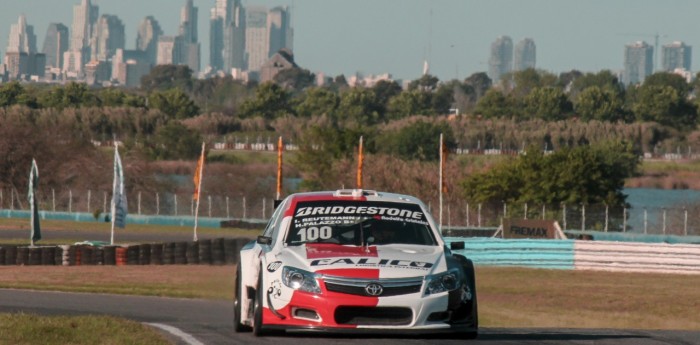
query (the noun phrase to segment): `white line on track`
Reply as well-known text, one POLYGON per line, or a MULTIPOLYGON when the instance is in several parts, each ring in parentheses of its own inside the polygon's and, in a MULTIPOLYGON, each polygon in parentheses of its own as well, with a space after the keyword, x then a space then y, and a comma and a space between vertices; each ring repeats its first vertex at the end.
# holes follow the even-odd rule
POLYGON ((144 324, 161 329, 181 339, 186 343, 190 345, 205 345, 199 341, 191 335, 175 327, 163 324, 157 323, 144 323, 144 324))

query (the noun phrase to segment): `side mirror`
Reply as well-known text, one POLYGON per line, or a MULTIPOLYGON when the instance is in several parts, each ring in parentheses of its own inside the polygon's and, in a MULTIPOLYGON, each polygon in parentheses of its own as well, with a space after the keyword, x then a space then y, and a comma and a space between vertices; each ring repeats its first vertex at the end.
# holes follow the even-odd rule
POLYGON ((465 242, 463 241, 458 241, 456 242, 451 242, 450 245, 450 249, 453 250, 460 250, 465 249, 465 242))
POLYGON ((270 245, 272 242, 272 238, 270 237, 262 236, 258 236, 256 241, 258 244, 265 245, 270 245))

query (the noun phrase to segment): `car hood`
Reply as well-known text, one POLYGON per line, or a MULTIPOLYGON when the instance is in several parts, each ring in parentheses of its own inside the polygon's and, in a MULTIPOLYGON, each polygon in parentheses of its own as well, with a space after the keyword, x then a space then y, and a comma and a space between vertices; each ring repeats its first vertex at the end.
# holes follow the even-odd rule
POLYGON ((328 275, 348 277, 377 278, 400 278, 422 276, 445 270, 444 249, 439 246, 399 245, 388 245, 361 247, 330 244, 310 243, 305 245, 285 247, 278 255, 278 259, 285 265, 297 267, 312 272, 328 275))

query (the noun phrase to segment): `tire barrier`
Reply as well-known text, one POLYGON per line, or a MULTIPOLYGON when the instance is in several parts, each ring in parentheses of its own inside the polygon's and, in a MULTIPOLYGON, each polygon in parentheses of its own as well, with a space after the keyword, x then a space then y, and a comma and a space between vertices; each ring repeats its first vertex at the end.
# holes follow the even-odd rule
POLYGON ((125 247, 116 247, 115 250, 115 265, 120 266, 126 265, 127 261, 127 248, 125 247))
POLYGON ((174 248, 173 257, 173 263, 176 264, 187 264, 187 255, 186 257, 187 249, 187 242, 175 242, 173 248, 174 248))
POLYGON ((236 264, 238 259, 238 253, 243 246, 252 240, 248 238, 216 238, 190 242, 150 243, 121 246, 97 246, 81 244, 77 245, 67 245, 32 247, 9 245, 0 245, 0 265, 45 265, 49 266, 112 265, 120 266, 127 265, 169 265, 173 264, 182 265, 186 264, 193 265, 219 265, 236 264))
POLYGON ((211 239, 211 261, 213 265, 225 265, 224 244, 224 238, 211 239))
POLYGON ((199 264, 199 249, 198 242, 188 242, 187 244, 186 257, 186 263, 191 265, 198 264, 199 264))
POLYGON ((55 259, 56 253, 59 248, 55 247, 41 247, 41 259, 40 264, 43 265, 55 265, 55 259))
POLYGON ((164 245, 161 243, 157 244, 152 244, 150 250, 151 248, 150 257, 150 264, 155 265, 162 265, 163 263, 163 259, 164 245))
POLYGON ((212 241, 210 240, 200 240, 201 241, 198 241, 199 250, 198 248, 199 259, 199 263, 202 264, 208 264, 208 265, 212 263, 212 257, 211 253, 212 241))
POLYGON ((140 245, 139 246, 139 264, 142 265, 146 265, 150 264, 151 250, 151 245, 149 244, 142 244, 140 245))
POLYGON ((103 264, 106 265, 116 265, 116 248, 118 247, 112 246, 104 246, 103 249, 103 264))

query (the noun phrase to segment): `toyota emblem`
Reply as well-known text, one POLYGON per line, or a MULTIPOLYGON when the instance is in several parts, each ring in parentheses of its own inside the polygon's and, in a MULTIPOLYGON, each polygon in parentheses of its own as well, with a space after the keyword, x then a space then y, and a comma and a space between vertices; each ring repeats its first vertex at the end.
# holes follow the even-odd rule
POLYGON ((365 287, 365 291, 368 295, 373 296, 377 296, 381 295, 383 291, 383 287, 380 284, 376 283, 370 283, 365 287))

